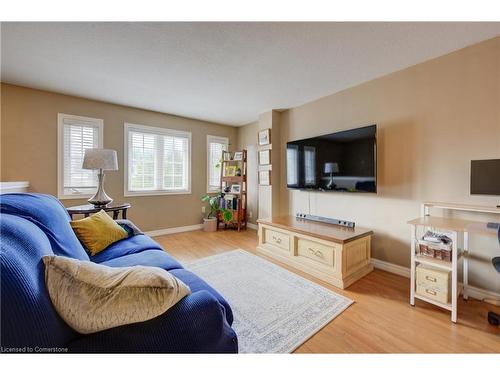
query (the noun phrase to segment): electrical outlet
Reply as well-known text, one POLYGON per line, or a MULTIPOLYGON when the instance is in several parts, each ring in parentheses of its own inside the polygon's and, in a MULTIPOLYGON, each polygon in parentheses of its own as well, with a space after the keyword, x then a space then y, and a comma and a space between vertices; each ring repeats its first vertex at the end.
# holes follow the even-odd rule
POLYGON ((204 213, 206 212, 206 207, 204 206, 201 207, 201 212, 204 213))

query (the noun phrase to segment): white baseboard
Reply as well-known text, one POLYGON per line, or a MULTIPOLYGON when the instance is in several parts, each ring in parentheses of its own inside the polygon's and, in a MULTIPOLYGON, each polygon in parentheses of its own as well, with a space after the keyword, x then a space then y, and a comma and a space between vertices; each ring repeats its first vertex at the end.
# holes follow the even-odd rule
POLYGON ((252 224, 254 223, 247 222, 248 229, 249 228, 254 230, 258 230, 258 225, 256 224, 252 224))
POLYGON ((410 269, 403 266, 398 265, 384 261, 374 258, 372 258, 371 261, 374 267, 390 273, 396 274, 407 278, 410 278, 410 269))
POLYGON ((147 232, 145 232, 145 234, 151 237, 153 237, 170 234, 183 232, 194 231, 199 230, 203 228, 203 224, 196 224, 194 225, 184 226, 180 227, 164 228, 166 229, 155 230, 147 232))
MULTIPOLYGON (((374 267, 384 271, 402 276, 406 278, 410 278, 410 270, 409 268, 391 263, 374 258, 371 259, 371 260, 374 267)), ((500 293, 498 293, 469 285, 467 288, 468 296, 480 300, 487 299, 500 300, 500 293)))

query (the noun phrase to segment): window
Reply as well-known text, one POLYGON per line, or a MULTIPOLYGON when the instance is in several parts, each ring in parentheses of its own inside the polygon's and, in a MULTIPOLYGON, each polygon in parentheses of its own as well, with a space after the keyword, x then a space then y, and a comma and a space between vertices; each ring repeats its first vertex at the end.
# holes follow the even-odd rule
POLYGON ((68 199, 80 197, 91 197, 97 188, 97 176, 94 170, 81 169, 85 150, 89 148, 101 148, 103 143, 103 120, 59 113, 58 116, 58 197, 61 199, 68 199))
POLYGON ((220 190, 221 166, 222 152, 228 150, 228 138, 223 137, 219 137, 208 135, 207 138, 207 192, 216 192, 220 190))
POLYGON ((182 194, 191 194, 191 133, 161 128, 125 123, 125 191, 124 196, 141 195, 182 194))

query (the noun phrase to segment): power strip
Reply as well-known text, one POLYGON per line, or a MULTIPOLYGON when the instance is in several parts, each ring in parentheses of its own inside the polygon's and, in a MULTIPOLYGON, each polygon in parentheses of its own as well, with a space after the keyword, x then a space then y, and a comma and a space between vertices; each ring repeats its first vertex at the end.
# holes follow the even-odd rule
POLYGON ((300 213, 296 213, 296 218, 326 223, 336 225, 342 226, 350 228, 354 228, 355 226, 355 222, 353 222, 345 220, 330 218, 312 215, 300 213))

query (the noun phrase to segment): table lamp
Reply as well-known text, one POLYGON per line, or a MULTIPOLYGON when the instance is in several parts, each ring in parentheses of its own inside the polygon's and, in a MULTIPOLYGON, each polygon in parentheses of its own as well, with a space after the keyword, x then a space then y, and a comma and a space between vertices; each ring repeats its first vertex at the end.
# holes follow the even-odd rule
POLYGON ((84 169, 99 170, 98 177, 98 189, 94 196, 87 201, 97 207, 105 206, 113 201, 104 191, 104 170, 111 170, 115 171, 118 170, 117 155, 116 150, 93 148, 95 149, 85 149, 83 164, 82 168, 84 169))
POLYGON ((334 162, 328 162, 324 164, 324 173, 326 174, 330 174, 330 180, 327 185, 326 188, 328 189, 332 189, 333 185, 333 173, 338 173, 339 171, 338 163, 334 162))

